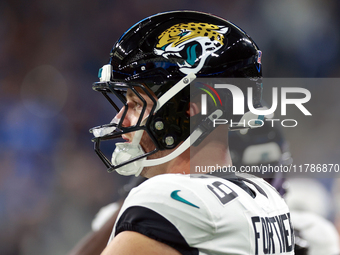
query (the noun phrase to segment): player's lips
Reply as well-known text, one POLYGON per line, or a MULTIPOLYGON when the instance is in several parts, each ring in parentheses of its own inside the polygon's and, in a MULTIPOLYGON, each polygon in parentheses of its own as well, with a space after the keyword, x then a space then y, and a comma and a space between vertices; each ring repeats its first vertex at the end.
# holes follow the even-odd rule
POLYGON ((129 138, 125 135, 123 133, 122 137, 125 141, 127 143, 131 143, 130 138, 129 138))

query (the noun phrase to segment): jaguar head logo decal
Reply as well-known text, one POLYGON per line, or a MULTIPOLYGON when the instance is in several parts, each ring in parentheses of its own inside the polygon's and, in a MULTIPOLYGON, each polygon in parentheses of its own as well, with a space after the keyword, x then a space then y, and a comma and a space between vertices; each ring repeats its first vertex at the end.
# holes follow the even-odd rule
POLYGON ((154 51, 154 53, 167 59, 171 57, 177 64, 181 68, 179 69, 183 74, 195 73, 199 72, 202 68, 207 58, 222 47, 224 44, 224 35, 228 32, 228 27, 215 25, 206 23, 196 23, 193 22, 189 23, 182 23, 174 25, 162 33, 158 38, 158 42, 154 51))

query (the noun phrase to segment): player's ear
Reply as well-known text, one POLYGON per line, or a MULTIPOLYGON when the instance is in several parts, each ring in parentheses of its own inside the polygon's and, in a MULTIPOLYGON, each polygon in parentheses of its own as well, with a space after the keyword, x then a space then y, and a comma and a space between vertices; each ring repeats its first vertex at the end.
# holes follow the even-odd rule
POLYGON ((187 115, 191 117, 201 112, 200 111, 200 110, 197 104, 195 103, 190 102, 188 105, 188 110, 186 111, 187 115))

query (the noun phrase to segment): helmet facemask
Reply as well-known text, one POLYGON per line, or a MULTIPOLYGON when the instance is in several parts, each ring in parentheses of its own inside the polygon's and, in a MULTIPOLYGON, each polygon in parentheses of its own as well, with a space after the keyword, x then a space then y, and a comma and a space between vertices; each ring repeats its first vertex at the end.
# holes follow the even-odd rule
POLYGON ((129 175, 134 174, 139 175, 142 169, 138 165, 142 159, 158 151, 158 147, 152 139, 146 126, 149 126, 150 118, 144 114, 146 114, 147 108, 151 110, 149 113, 152 117, 158 102, 143 84, 132 83, 110 82, 104 82, 95 83, 93 87, 95 90, 100 91, 120 115, 120 118, 115 117, 109 124, 93 128, 89 131, 95 136, 92 140, 95 144, 95 151, 107 167, 109 172, 111 172, 120 168, 120 174, 125 175, 129 175), (126 96, 127 92, 134 95, 138 102, 140 109, 138 118, 133 125, 124 126, 124 121, 128 112, 132 110, 133 105, 127 101, 126 96), (114 140, 116 147, 109 161, 110 157, 106 155, 101 148, 101 143, 110 140, 114 140), (147 152, 144 151, 140 144, 144 131, 146 134, 155 145, 153 149, 147 152), (123 106, 121 110, 117 105, 117 100, 110 98, 114 95, 123 106), (124 135, 129 136, 131 140, 123 142, 118 142, 123 140, 124 135), (145 98, 150 102, 152 106, 148 105, 145 98), (135 163, 126 167, 126 165, 130 164, 135 161, 135 163))
MULTIPOLYGON (((92 140, 95 144, 95 151, 107 167, 110 173, 114 170, 123 175, 130 175, 134 174, 138 176, 144 167, 162 164, 178 156, 191 145, 189 138, 189 116, 187 116, 186 125, 181 122, 177 125, 168 125, 167 122, 171 122, 178 117, 178 113, 183 113, 183 106, 187 104, 190 99, 188 94, 187 101, 181 102, 183 104, 177 105, 177 111, 172 111, 169 115, 169 108, 171 111, 172 104, 178 102, 178 98, 182 98, 182 94, 187 93, 183 90, 189 89, 188 85, 196 76, 191 74, 181 80, 157 100, 145 85, 136 83, 118 82, 111 81, 94 83, 93 89, 102 93, 119 114, 119 120, 116 116, 109 124, 93 128, 89 131, 95 136, 92 140), (136 123, 128 126, 124 125, 124 120, 132 106, 129 103, 126 97, 126 93, 132 94, 139 99, 141 106, 140 114, 136 123), (100 148, 103 141, 114 140, 116 146, 111 158, 100 148), (175 151, 162 158, 147 160, 147 157, 161 150, 172 149, 178 145, 179 146, 175 151), (143 139, 153 144, 145 150, 140 143, 143 139), (133 139, 126 142, 117 142, 125 136, 133 136, 133 139), (118 99, 124 107, 120 110, 116 102, 118 99), (173 133, 172 129, 177 130, 177 133, 173 133), (184 145, 179 144, 185 139, 184 145), (117 99, 112 99, 111 96, 115 96, 117 99), (173 119, 170 118, 173 114, 173 119)), ((181 116, 183 120, 186 116, 181 116)))

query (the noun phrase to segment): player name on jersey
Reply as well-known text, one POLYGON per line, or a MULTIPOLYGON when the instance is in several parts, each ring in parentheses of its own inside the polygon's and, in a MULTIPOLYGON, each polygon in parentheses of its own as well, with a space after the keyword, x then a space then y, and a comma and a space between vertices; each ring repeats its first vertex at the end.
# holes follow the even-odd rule
POLYGON ((293 250, 294 238, 293 230, 290 218, 290 213, 285 213, 287 214, 283 214, 271 217, 266 217, 252 216, 252 224, 254 229, 255 237, 255 254, 273 254, 290 252, 293 250))

